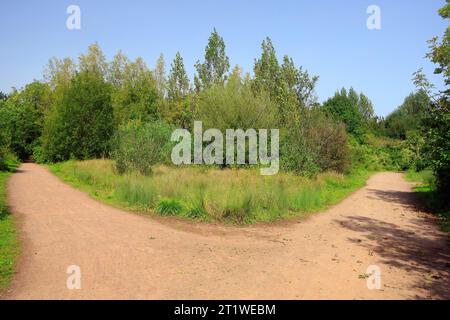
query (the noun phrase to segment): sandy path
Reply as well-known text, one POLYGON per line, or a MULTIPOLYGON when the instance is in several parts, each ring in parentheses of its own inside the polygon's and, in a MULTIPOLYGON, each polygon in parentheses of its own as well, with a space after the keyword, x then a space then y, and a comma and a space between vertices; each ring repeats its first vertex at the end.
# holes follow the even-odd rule
POLYGON ((243 228, 181 222, 174 219, 155 219, 132 214, 98 203, 85 194, 63 183, 45 169, 35 164, 24 164, 8 183, 9 202, 19 225, 22 250, 18 273, 9 291, 3 297, 10 299, 80 299, 102 298, 161 299, 239 299, 243 298, 270 299, 332 298, 367 299, 450 298, 450 249, 448 238, 439 231, 430 217, 418 212, 413 205, 411 186, 398 173, 380 173, 372 177, 366 186, 326 212, 315 215, 306 220, 243 228), (377 265, 381 271, 381 290, 369 290, 365 279, 360 279, 369 265, 377 265), (66 286, 68 265, 78 265, 81 269, 81 290, 69 290, 66 286))

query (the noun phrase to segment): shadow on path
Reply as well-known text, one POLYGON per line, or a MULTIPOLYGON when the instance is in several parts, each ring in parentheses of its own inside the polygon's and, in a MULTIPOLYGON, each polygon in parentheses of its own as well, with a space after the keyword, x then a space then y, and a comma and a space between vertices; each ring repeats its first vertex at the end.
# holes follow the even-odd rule
MULTIPOLYGON (((361 241, 361 239, 348 239, 378 254, 386 265, 403 269, 409 272, 417 272, 424 275, 421 280, 413 284, 412 288, 428 290, 433 298, 450 299, 450 246, 449 239, 436 231, 436 226, 431 222, 419 217, 409 219, 409 230, 394 223, 387 223, 377 219, 360 216, 352 216, 336 221, 343 227, 363 234, 367 241, 361 241)), ((414 198, 412 192, 384 191, 371 189, 374 198, 396 203, 407 208, 416 209, 414 198)), ((431 298, 428 296, 416 296, 410 298, 418 299, 431 298)))

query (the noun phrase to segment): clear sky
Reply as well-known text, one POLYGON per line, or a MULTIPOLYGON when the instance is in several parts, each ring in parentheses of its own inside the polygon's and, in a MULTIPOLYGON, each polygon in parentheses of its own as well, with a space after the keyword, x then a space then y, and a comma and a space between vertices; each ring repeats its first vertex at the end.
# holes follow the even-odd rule
POLYGON ((9 92, 12 86, 19 88, 35 79, 41 79, 43 69, 50 57, 76 57, 85 50, 90 43, 98 42, 109 60, 120 48, 130 59, 141 55, 152 69, 159 54, 164 53, 168 66, 178 50, 182 53, 189 75, 193 76, 195 62, 202 58, 209 33, 215 27, 225 40, 227 53, 232 65, 238 64, 251 73, 255 57, 259 57, 261 41, 267 36, 271 37, 280 60, 284 54, 290 55, 298 65, 302 65, 313 74, 319 75, 320 79, 316 90, 320 101, 324 101, 339 88, 353 86, 357 91, 362 91, 372 99, 377 115, 386 115, 399 105, 414 88, 411 82, 411 74, 421 66, 433 82, 442 87, 442 80, 433 74, 433 66, 424 56, 427 51, 427 40, 436 35, 442 35, 448 23, 438 16, 437 10, 444 5, 444 0, 269 0, 186 1, 176 0, 153 1, 123 0, 106 1, 94 0, 42 0, 38 1, 0 0, 0 91, 9 92), (66 29, 67 7, 76 3, 81 9, 81 30, 70 30, 66 29), (366 28, 367 7, 373 4, 381 8, 381 30, 370 30, 366 28))

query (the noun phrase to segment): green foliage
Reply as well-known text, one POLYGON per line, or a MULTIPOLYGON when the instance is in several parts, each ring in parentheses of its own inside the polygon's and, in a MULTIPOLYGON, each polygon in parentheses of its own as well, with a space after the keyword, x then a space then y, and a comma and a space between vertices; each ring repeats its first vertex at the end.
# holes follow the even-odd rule
POLYGON ((262 43, 262 53, 260 58, 255 61, 254 70, 253 89, 256 94, 263 92, 268 93, 273 102, 277 105, 280 122, 285 123, 290 117, 292 112, 296 112, 303 107, 311 107, 316 104, 316 99, 314 93, 314 88, 318 78, 317 76, 310 77, 307 71, 303 71, 301 67, 297 69, 292 59, 285 55, 281 67, 278 61, 274 47, 270 38, 266 38, 262 43))
POLYGON ((427 94, 423 89, 418 91, 407 96, 401 106, 400 106, 386 118, 385 123, 387 135, 393 138, 402 139, 406 139, 408 131, 415 131, 419 130, 425 117, 428 115, 430 107, 430 100, 427 94))
MULTIPOLYGON (((428 115, 425 119, 424 124, 424 128, 426 143, 426 155, 429 159, 434 172, 435 172, 437 193, 449 204, 448 197, 450 193, 450 90, 448 89, 433 95, 431 92, 432 86, 419 70, 415 75, 414 83, 431 96, 433 100, 428 115)), ((437 36, 430 41, 430 52, 427 56, 433 62, 438 65, 434 72, 437 74, 442 74, 446 85, 450 84, 450 27, 447 27, 440 43, 437 36)), ((450 16, 450 1, 446 0, 446 5, 439 10, 441 17, 448 20, 450 16)))
MULTIPOLYGON (((446 85, 450 85, 450 26, 448 26, 443 35, 440 42, 438 37, 435 37, 429 41, 430 51, 427 56, 432 62, 438 65, 434 72, 437 74, 442 74, 444 78, 446 85)), ((439 11, 439 15, 444 19, 448 20, 450 17, 450 1, 446 0, 446 4, 439 11)), ((446 92, 448 95, 448 88, 446 92)))
POLYGON ((425 136, 426 141, 425 150, 425 156, 428 158, 435 173, 437 189, 446 198, 450 193, 450 101, 448 97, 443 97, 437 102, 432 105, 429 116, 425 119, 425 127, 426 131, 425 136))
POLYGON ((47 161, 59 161, 66 160, 71 158, 82 159, 105 156, 109 150, 109 141, 113 133, 114 126, 113 121, 113 111, 111 105, 111 86, 106 82, 101 74, 93 72, 84 71, 79 73, 72 79, 70 84, 66 89, 61 99, 56 104, 46 118, 44 130, 42 138, 42 150, 43 158, 47 161))
POLYGON ((318 110, 303 109, 298 121, 289 122, 286 127, 282 130, 281 160, 280 160, 282 168, 286 171, 292 171, 298 174, 309 176, 315 175, 324 171, 329 171, 344 172, 348 166, 349 157, 347 145, 347 135, 343 125, 330 119, 318 110))
POLYGON ((2 148, 4 154, 8 148, 17 155, 20 159, 24 160, 32 156, 34 148, 39 145, 39 138, 42 132, 44 117, 45 112, 50 108, 52 98, 50 88, 47 84, 35 81, 25 86, 20 92, 13 92, 6 101, 1 101, 0 112, 0 126, 3 130, 0 134, 0 148, 2 148))
POLYGON ((0 291, 6 288, 12 280, 14 274, 15 264, 19 251, 19 247, 13 219, 8 210, 6 203, 6 181, 10 174, 11 173, 0 172, 0 291))
POLYGON ((421 202, 425 209, 436 215, 440 222, 443 231, 449 233, 450 231, 450 205, 448 199, 448 195, 443 195, 436 187, 436 178, 433 171, 427 170, 419 171, 411 170, 406 173, 405 177, 409 181, 422 183, 414 188, 415 193, 419 201, 421 202))
POLYGON ((391 138, 380 137, 369 134, 365 136, 365 142, 363 143, 353 137, 350 138, 349 150, 351 167, 348 169, 351 171, 367 170, 368 171, 391 170, 401 170, 402 159, 400 153, 400 142, 391 138))
POLYGON ((172 63, 167 85, 167 92, 169 101, 178 101, 183 99, 189 94, 190 88, 189 79, 185 70, 183 59, 178 51, 172 63))
POLYGON ((164 55, 161 53, 156 63, 156 67, 154 71, 154 75, 158 92, 161 97, 166 97, 167 90, 166 86, 167 86, 166 72, 165 68, 165 64, 164 55))
POLYGON ((218 83, 200 93, 196 113, 196 120, 203 120, 203 126, 205 130, 209 128, 217 128, 223 132, 227 129, 240 128, 272 128, 277 123, 276 116, 276 108, 268 96, 264 92, 256 96, 252 90, 250 80, 242 78, 240 69, 236 66, 226 83, 218 83))
MULTIPOLYGON (((326 101, 323 105, 323 110, 338 121, 342 121, 346 126, 349 133, 360 139, 367 131, 367 126, 360 106, 360 96, 351 88, 348 93, 347 90, 343 88, 340 92, 336 92, 334 96, 326 101)), ((364 103, 368 102, 363 98, 364 103)))
POLYGON ((229 59, 225 52, 225 44, 223 39, 214 28, 209 38, 208 43, 205 49, 205 60, 203 63, 197 62, 195 66, 199 75, 195 79, 195 85, 197 92, 210 86, 225 81, 226 79, 226 74, 230 68, 229 59))
POLYGON ((121 174, 128 172, 137 171, 145 175, 150 174, 154 165, 160 162, 168 161, 172 144, 170 141, 172 127, 163 122, 151 122, 143 123, 139 121, 131 121, 124 125, 120 126, 113 140, 112 153, 112 158, 116 160, 116 169, 121 174))
POLYGON ((139 119, 145 121, 150 121, 158 119, 158 110, 160 103, 160 98, 156 82, 151 72, 147 67, 141 58, 137 58, 135 62, 131 62, 121 65, 120 56, 116 56, 116 60, 113 66, 115 66, 114 78, 111 79, 115 84, 112 94, 112 103, 116 124, 120 124, 125 123, 129 120, 134 119, 139 119))

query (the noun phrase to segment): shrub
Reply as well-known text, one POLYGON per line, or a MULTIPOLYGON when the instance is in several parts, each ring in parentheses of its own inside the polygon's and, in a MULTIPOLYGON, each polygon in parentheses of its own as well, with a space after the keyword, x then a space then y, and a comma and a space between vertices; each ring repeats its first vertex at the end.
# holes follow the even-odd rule
POLYGON ((168 161, 172 144, 170 141, 172 127, 165 123, 160 121, 143 123, 138 120, 135 120, 119 127, 119 128, 113 139, 112 148, 112 157, 116 162, 116 169, 121 174, 126 172, 137 171, 142 174, 147 175, 152 172, 152 166, 160 162, 168 161))
POLYGON ((323 171, 332 171, 343 172, 348 166, 348 159, 347 134, 343 125, 327 117, 319 111, 305 109, 302 113, 298 121, 294 121, 290 122, 282 133, 281 158, 282 168, 287 171, 292 171, 298 174, 309 176, 313 176, 323 171))
POLYGON ((323 105, 323 109, 334 118, 339 121, 342 121, 346 126, 348 132, 359 138, 362 135, 367 131, 366 124, 363 115, 359 109, 358 105, 360 97, 352 88, 348 93, 344 88, 340 92, 336 92, 334 96, 326 101, 323 105))

